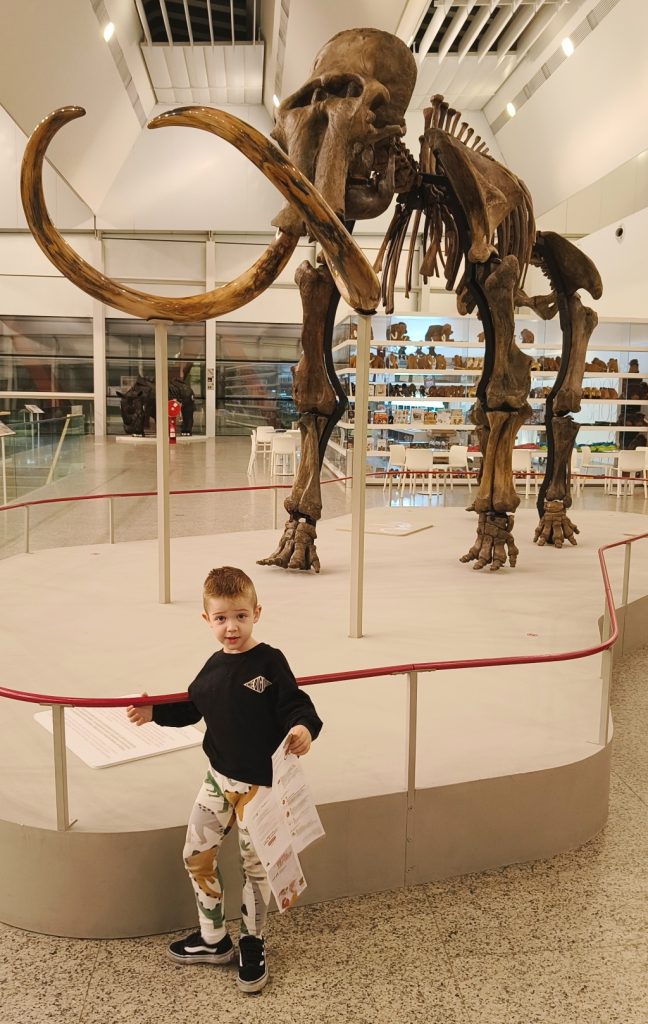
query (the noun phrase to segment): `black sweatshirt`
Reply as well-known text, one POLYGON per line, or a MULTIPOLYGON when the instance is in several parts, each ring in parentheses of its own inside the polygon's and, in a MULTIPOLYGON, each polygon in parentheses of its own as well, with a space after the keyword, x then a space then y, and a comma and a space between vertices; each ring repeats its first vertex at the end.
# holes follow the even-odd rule
POLYGON ((293 674, 282 652, 264 643, 260 643, 240 654, 226 654, 221 650, 210 657, 188 688, 189 701, 153 706, 153 719, 158 725, 180 727, 196 723, 203 717, 207 726, 203 748, 213 768, 227 777, 248 783, 269 786, 272 782, 272 755, 291 728, 298 724, 305 725, 314 740, 323 726, 308 695, 298 688, 293 674))

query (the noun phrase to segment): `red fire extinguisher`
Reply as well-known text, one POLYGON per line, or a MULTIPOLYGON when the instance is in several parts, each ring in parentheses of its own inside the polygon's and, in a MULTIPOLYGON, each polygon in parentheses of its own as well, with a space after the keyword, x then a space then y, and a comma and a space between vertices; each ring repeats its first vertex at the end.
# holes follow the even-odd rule
POLYGON ((180 403, 174 399, 170 399, 168 402, 168 418, 169 440, 169 444, 176 444, 176 420, 180 413, 181 409, 180 403))

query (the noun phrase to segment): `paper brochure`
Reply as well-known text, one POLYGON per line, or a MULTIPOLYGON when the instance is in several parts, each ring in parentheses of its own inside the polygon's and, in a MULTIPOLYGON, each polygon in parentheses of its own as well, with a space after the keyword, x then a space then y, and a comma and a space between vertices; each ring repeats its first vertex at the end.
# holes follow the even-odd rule
POLYGON ((283 912, 293 905, 306 885, 298 855, 302 850, 325 834, 309 789, 301 763, 297 755, 284 753, 284 740, 273 756, 273 787, 261 789, 246 807, 244 820, 253 844, 266 871, 279 911, 283 912))

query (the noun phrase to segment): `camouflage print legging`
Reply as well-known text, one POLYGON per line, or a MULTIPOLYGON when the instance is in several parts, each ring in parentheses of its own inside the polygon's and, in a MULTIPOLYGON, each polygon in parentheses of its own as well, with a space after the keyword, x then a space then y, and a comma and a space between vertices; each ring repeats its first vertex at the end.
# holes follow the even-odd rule
POLYGON ((218 852, 223 840, 236 820, 238 828, 239 846, 244 879, 241 910, 241 932, 262 936, 270 897, 270 888, 266 873, 252 845, 243 820, 245 806, 260 787, 227 778, 210 767, 199 791, 189 820, 183 854, 184 863, 194 890, 198 910, 201 935, 206 942, 215 943, 224 937, 227 931, 223 915, 223 892, 221 875, 217 865, 218 852))

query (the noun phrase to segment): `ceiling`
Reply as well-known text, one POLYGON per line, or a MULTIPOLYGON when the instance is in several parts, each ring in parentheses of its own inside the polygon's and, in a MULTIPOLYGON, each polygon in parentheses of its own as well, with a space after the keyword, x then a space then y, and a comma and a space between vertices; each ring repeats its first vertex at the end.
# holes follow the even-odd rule
POLYGON ((580 42, 620 0, 352 0, 184 0, 61 0, 43 5, 42 0, 2 0, 0 7, 0 101, 19 128, 28 134, 39 119, 55 107, 73 103, 86 107, 89 116, 54 141, 50 156, 57 170, 94 211, 98 209, 157 104, 174 105, 185 103, 263 105, 271 115, 274 95, 285 98, 305 80, 317 50, 339 30, 370 25, 396 34, 412 47, 420 69, 410 111, 421 111, 434 93, 443 93, 451 105, 463 111, 477 111, 495 133, 504 125, 506 103, 525 104, 565 58, 559 46, 565 34, 580 42), (114 33, 107 43, 101 34, 108 21, 114 23, 114 33))
POLYGON ((420 70, 411 108, 422 109, 434 92, 443 92, 450 103, 462 109, 481 109, 504 84, 519 64, 559 45, 567 23, 587 0, 413 0, 348 4, 339 0, 328 0, 325 6, 309 0, 134 0, 142 28, 142 51, 158 102, 227 102, 227 95, 237 96, 231 102, 265 103, 269 107, 273 93, 281 97, 291 93, 303 80, 316 52, 325 41, 343 28, 370 25, 398 34, 414 51, 420 70), (274 71, 263 92, 263 59, 274 71))

